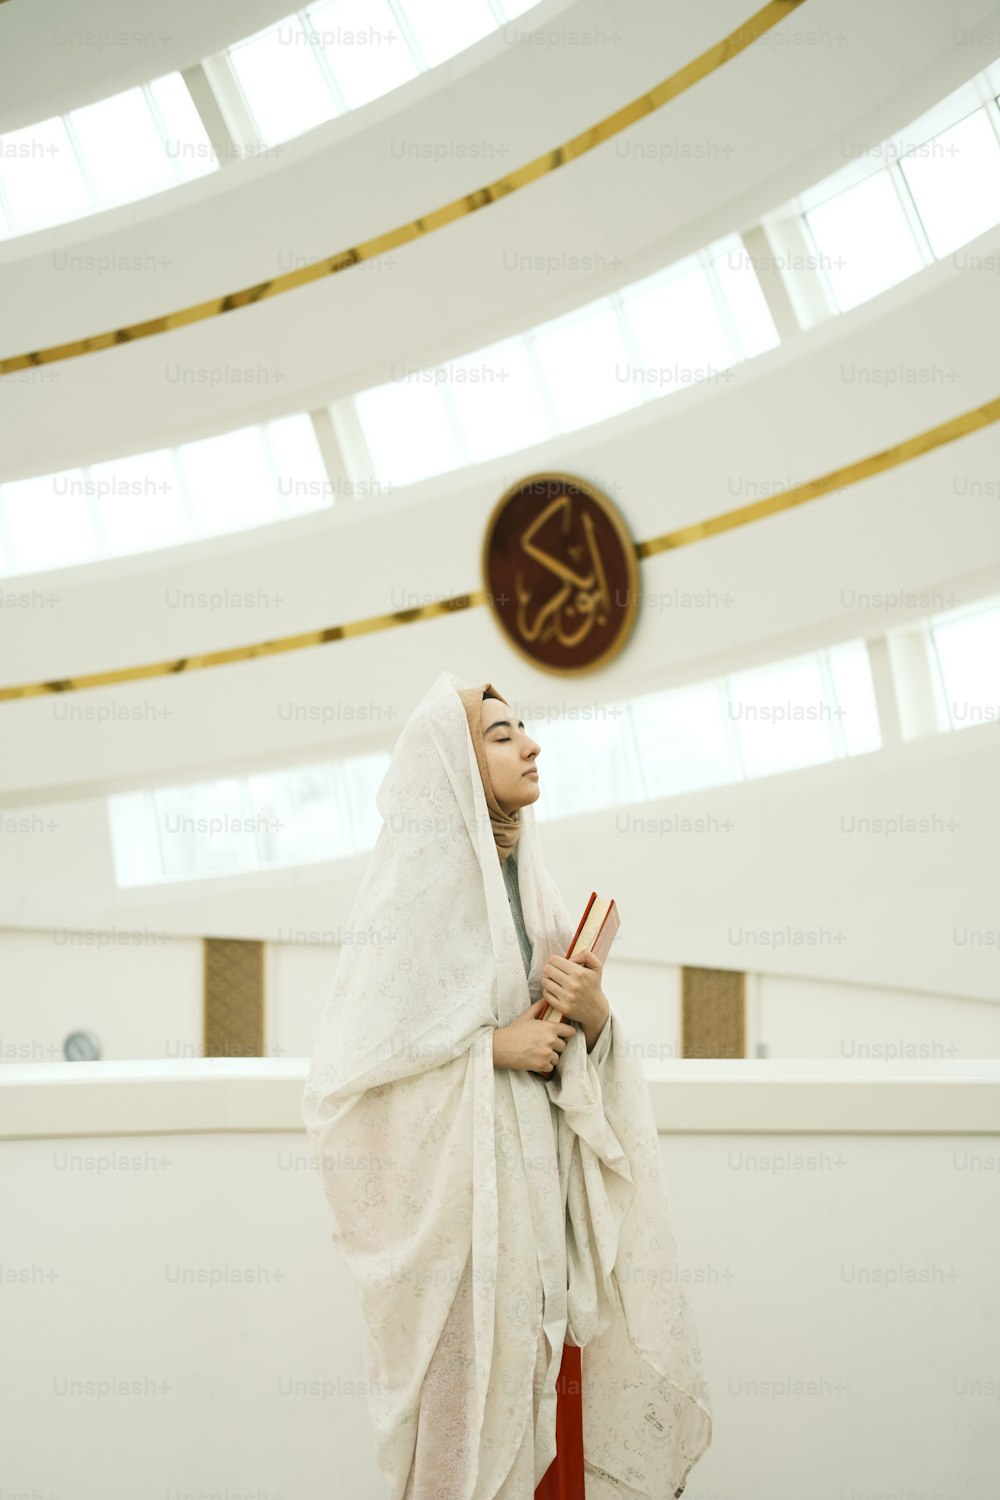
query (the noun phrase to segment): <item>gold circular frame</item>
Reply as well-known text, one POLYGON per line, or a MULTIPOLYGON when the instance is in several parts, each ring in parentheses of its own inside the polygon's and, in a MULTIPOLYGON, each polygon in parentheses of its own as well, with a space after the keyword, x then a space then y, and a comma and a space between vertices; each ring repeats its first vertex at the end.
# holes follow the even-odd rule
POLYGON ((480 560, 484 599, 505 641, 525 660, 539 670, 555 676, 580 676, 602 669, 621 652, 634 633, 638 615, 640 580, 636 542, 629 532, 622 515, 612 500, 594 485, 576 475, 563 471, 546 470, 527 475, 508 487, 493 506, 484 529, 480 560), (580 666, 553 666, 540 661, 515 640, 502 616, 494 604, 489 572, 490 547, 497 520, 511 498, 531 484, 552 482, 573 486, 588 497, 600 510, 612 527, 622 547, 630 601, 623 614, 621 628, 612 643, 594 659, 580 666))

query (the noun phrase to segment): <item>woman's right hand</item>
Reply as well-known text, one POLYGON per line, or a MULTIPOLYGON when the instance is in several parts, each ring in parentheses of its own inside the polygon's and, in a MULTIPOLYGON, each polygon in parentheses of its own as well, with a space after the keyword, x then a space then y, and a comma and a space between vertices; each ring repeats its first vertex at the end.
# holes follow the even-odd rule
POLYGON ((560 1056, 576 1028, 571 1022, 539 1019, 540 1013, 549 1002, 543 996, 506 1026, 495 1028, 493 1034, 493 1058, 495 1066, 535 1072, 550 1077, 560 1056))

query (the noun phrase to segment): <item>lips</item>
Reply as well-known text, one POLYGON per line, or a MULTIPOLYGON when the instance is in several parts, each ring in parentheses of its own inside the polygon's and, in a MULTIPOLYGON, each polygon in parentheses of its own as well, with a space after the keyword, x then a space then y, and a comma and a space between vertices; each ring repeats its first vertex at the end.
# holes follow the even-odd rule
POLYGON ((531 768, 522 775, 529 776, 536 776, 537 778, 538 773, 537 768, 531 768))

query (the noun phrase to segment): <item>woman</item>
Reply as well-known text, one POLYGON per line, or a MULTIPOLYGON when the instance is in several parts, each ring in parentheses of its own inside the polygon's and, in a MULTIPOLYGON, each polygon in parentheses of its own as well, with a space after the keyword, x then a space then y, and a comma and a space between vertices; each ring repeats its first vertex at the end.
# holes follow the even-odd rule
POLYGON ((357 1280, 367 1337, 370 1412, 391 1500, 528 1500, 556 1456, 556 1384, 566 1344, 581 1349, 586 1500, 676 1497, 711 1440, 711 1414, 696 1328, 675 1272, 676 1250, 661 1175, 658 1138, 642 1070, 601 987, 601 964, 563 958, 575 929, 542 859, 531 804, 540 793, 532 771, 539 749, 489 683, 473 688, 444 671, 418 705, 400 734, 375 800, 384 820, 356 900, 309 1071, 301 1113, 317 1151, 336 1243, 357 1280), (550 998, 568 1019, 542 1022, 537 1014, 550 998))

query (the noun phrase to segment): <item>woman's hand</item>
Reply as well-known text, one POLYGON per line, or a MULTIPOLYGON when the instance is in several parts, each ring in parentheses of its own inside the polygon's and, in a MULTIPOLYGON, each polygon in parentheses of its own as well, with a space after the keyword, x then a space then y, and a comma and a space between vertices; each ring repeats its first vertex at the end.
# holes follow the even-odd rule
POLYGON ((542 971, 543 995, 554 1008, 568 1019, 578 1022, 584 1030, 588 1052, 592 1049, 610 1014, 610 1007, 601 985, 603 965, 589 950, 584 949, 570 959, 558 954, 551 954, 542 971))
POLYGON ((537 1072, 550 1077, 559 1058, 575 1028, 568 1023, 539 1019, 539 1013, 548 1002, 542 997, 505 1027, 496 1027, 493 1032, 493 1052, 494 1066, 537 1072))

